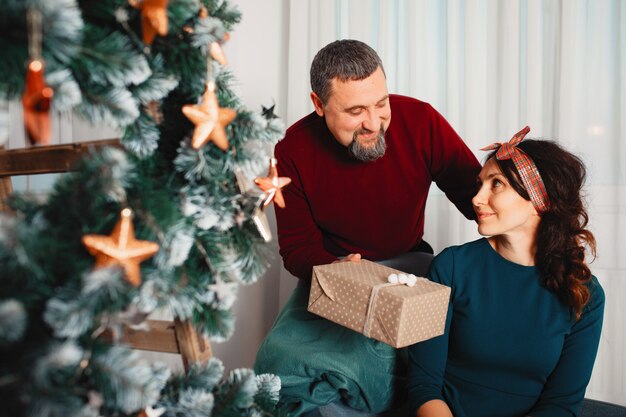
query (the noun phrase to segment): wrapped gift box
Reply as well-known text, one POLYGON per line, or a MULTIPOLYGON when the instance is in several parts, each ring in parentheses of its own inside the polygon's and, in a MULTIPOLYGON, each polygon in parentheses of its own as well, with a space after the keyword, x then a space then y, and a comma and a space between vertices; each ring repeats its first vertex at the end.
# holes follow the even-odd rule
POLYGON ((413 287, 401 284, 388 284, 389 274, 403 274, 403 272, 366 260, 355 262, 340 262, 314 267, 308 307, 308 311, 363 334, 397 348, 407 346, 443 334, 450 295, 450 288, 430 281, 425 278, 419 278, 413 287))

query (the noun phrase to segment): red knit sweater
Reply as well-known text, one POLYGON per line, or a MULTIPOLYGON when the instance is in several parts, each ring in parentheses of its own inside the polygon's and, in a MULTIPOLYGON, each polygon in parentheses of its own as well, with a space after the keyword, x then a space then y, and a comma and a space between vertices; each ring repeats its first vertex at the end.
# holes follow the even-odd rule
POLYGON ((468 219, 474 219, 474 213, 470 201, 476 190, 476 177, 481 168, 479 162, 446 120, 428 104, 409 97, 390 95, 392 117, 386 136, 387 149, 384 156, 372 162, 361 162, 354 159, 345 147, 338 143, 327 128, 324 118, 312 113, 294 124, 287 130, 286 135, 275 147, 279 175, 290 177, 293 182, 283 189, 286 208, 275 207, 277 221, 280 252, 287 270, 301 279, 310 280, 313 265, 326 264, 350 253, 360 253, 364 258, 372 260, 388 259, 409 251, 421 242, 424 229, 424 210, 429 187, 433 181, 468 219))

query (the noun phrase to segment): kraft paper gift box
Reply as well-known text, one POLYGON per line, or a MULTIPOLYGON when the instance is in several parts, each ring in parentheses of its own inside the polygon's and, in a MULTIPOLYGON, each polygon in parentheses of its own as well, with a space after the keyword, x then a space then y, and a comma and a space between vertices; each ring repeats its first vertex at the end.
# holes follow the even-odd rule
POLYGON ((314 267, 309 300, 308 311, 348 328, 397 348, 404 347, 443 334, 451 289, 446 286, 432 282, 425 278, 418 278, 413 288, 403 284, 388 284, 388 278, 391 273, 402 274, 403 272, 366 260, 356 262, 340 262, 314 267))

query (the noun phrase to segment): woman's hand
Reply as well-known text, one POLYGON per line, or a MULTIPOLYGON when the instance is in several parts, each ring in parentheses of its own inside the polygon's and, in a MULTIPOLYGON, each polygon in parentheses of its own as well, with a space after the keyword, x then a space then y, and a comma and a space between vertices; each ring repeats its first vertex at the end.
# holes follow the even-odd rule
POLYGON ((438 399, 428 401, 419 408, 416 413, 416 417, 453 417, 453 415, 447 404, 443 401, 438 399))

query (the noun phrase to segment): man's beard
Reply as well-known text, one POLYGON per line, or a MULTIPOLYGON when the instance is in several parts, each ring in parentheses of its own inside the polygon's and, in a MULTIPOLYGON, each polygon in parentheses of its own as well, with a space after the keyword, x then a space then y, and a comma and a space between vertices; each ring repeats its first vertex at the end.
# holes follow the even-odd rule
POLYGON ((383 156, 386 150, 385 133, 383 126, 381 125, 380 129, 376 137, 376 143, 366 147, 357 139, 360 134, 368 133, 370 132, 362 129, 356 130, 353 136, 353 140, 348 147, 350 154, 356 159, 364 162, 373 161, 383 156))

